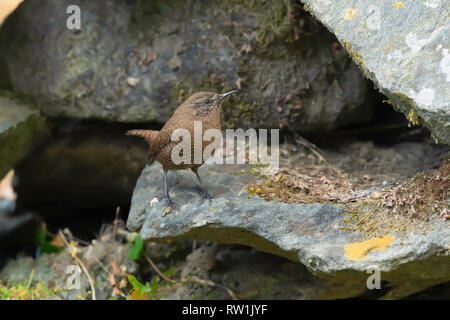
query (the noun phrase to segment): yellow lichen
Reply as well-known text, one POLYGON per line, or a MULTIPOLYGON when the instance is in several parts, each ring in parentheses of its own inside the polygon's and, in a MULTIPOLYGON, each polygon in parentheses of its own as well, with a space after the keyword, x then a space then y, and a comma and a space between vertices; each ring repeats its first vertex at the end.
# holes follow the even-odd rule
POLYGON ((402 8, 404 6, 403 2, 399 1, 394 1, 396 2, 392 5, 397 9, 399 9, 402 8))
POLYGON ((354 61, 359 65, 363 72, 366 78, 369 78, 369 74, 365 64, 365 62, 363 57, 360 53, 353 49, 353 48, 347 41, 343 41, 342 43, 344 47, 351 56, 354 61))
POLYGON ((438 144, 439 143, 439 139, 434 136, 434 134, 431 134, 432 139, 434 140, 435 144, 438 144))
POLYGON ((382 251, 386 250, 389 245, 395 240, 395 236, 386 236, 379 238, 373 238, 365 241, 353 243, 345 246, 345 257, 350 260, 357 261, 365 260, 368 258, 368 254, 373 251, 382 251))
POLYGON ((345 11, 344 19, 347 20, 353 20, 356 16, 358 12, 358 9, 357 9, 350 8, 345 11))
POLYGON ((411 109, 407 116, 408 121, 414 126, 420 124, 420 118, 416 111, 413 109, 411 109))

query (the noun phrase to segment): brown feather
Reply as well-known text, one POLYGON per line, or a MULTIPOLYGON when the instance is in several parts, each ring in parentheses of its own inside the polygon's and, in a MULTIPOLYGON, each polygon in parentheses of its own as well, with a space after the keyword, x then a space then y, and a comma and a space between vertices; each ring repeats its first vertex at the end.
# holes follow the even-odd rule
POLYGON ((138 136, 144 138, 150 146, 154 141, 155 141, 159 133, 159 131, 151 130, 130 130, 126 132, 126 135, 131 136, 138 136))
MULTIPOLYGON (((219 94, 208 92, 198 92, 188 98, 185 102, 181 104, 160 131, 146 130, 130 130, 126 134, 145 138, 149 145, 148 164, 152 163, 156 160, 162 164, 164 170, 177 170, 191 168, 196 169, 202 164, 174 164, 171 158, 172 148, 179 143, 171 140, 172 135, 176 129, 185 129, 191 133, 192 161, 194 153, 194 138, 199 139, 203 137, 194 137, 194 121, 202 121, 202 133, 211 128, 217 129, 221 130, 220 115, 220 110, 222 102, 219 98, 219 94), (204 103, 205 100, 214 101, 214 105, 204 103)), ((201 141, 203 149, 212 142, 201 141)))

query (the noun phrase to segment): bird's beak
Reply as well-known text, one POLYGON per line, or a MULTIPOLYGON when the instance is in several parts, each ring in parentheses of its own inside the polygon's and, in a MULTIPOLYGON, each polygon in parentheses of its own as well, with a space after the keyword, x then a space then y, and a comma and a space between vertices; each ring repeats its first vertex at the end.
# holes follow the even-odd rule
POLYGON ((239 92, 238 90, 233 90, 228 92, 227 92, 219 95, 219 99, 222 100, 226 97, 232 94, 239 92))

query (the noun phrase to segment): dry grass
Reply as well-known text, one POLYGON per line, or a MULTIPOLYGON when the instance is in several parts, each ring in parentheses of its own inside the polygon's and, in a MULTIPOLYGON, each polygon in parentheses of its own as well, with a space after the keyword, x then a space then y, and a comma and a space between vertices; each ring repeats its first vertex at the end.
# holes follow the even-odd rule
POLYGON ((413 178, 396 187, 385 195, 382 202, 383 207, 388 208, 395 214, 402 214, 410 217, 414 219, 419 219, 426 220, 431 216, 438 214, 445 221, 449 213, 450 193, 450 160, 446 159, 441 167, 428 173, 419 173, 413 178))
MULTIPOLYGON (((264 198, 268 201, 277 200, 288 203, 318 203, 340 205, 347 209, 344 221, 346 225, 344 229, 363 233, 367 237, 382 236, 392 232, 398 232, 406 234, 413 230, 427 231, 433 228, 435 222, 439 217, 444 221, 449 218, 450 188, 450 161, 447 156, 439 169, 426 172, 419 173, 408 179, 405 175, 405 168, 388 167, 388 159, 392 154, 390 149, 387 157, 382 157, 383 150, 374 149, 380 160, 374 161, 369 167, 368 160, 357 156, 352 152, 339 160, 327 161, 323 155, 318 156, 316 152, 299 151, 297 157, 288 156, 290 162, 276 174, 272 176, 262 176, 259 182, 248 187, 249 196, 256 194, 264 198), (382 182, 390 179, 392 183, 383 186, 382 182), (329 163, 338 163, 338 168, 332 167, 329 163), (341 172, 342 168, 348 172, 341 172)), ((369 154, 368 158, 373 158, 373 154, 369 154)), ((400 163, 401 167, 407 165, 400 163)))
POLYGON ((407 234, 413 231, 423 233, 434 228, 436 220, 439 218, 444 222, 449 218, 450 190, 450 162, 447 158, 439 169, 426 173, 420 173, 399 185, 381 193, 379 198, 354 203, 347 206, 347 209, 345 221, 347 225, 344 229, 351 231, 355 231, 362 232, 367 238, 372 237, 377 237, 394 232, 407 234))

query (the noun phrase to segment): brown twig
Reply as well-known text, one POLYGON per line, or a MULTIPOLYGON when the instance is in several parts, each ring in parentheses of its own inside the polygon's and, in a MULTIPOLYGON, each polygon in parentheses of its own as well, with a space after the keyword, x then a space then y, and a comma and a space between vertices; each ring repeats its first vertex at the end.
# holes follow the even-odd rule
POLYGON ((296 139, 296 142, 300 143, 301 145, 307 148, 316 155, 319 159, 321 161, 324 163, 336 173, 341 176, 343 176, 343 174, 340 170, 335 167, 330 163, 326 159, 321 153, 319 148, 314 144, 299 135, 295 132, 293 131, 294 134, 296 139))
POLYGON ((144 254, 144 256, 151 266, 157 273, 159 275, 165 280, 172 283, 180 285, 184 283, 195 282, 204 285, 211 286, 215 286, 223 289, 226 290, 233 300, 238 300, 236 294, 230 289, 223 285, 219 284, 216 283, 210 280, 206 280, 193 276, 178 281, 170 278, 165 275, 159 270, 155 264, 150 258, 148 255, 144 254))
POLYGON ((114 240, 116 235, 118 223, 118 219, 120 211, 120 207, 119 205, 116 209, 115 220, 114 218, 113 227, 113 238, 114 240))
POLYGON ((156 272, 165 280, 172 283, 178 283, 179 281, 174 280, 166 276, 158 269, 154 263, 150 258, 148 255, 144 254, 144 256, 149 263, 156 272))

